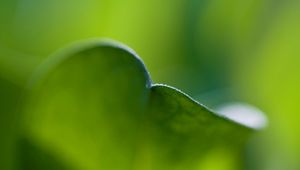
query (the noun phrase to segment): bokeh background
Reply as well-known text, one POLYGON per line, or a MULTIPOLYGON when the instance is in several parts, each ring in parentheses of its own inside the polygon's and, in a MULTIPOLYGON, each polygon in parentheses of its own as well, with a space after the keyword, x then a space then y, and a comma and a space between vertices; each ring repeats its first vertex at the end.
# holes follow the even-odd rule
POLYGON ((265 112, 269 119, 269 126, 264 130, 256 134, 250 141, 245 152, 245 169, 270 170, 295 170, 300 169, 300 110, 299 106, 300 96, 300 1, 285 0, 162 0, 22 0, 0 0, 0 97, 1 105, 0 116, 1 150, 10 154, 9 148, 15 132, 13 123, 17 121, 17 115, 10 115, 4 114, 14 109, 15 103, 20 90, 36 66, 51 54, 61 48, 71 43, 88 38, 107 37, 125 43, 136 51, 144 61, 151 75, 154 82, 163 83, 177 87, 203 103, 213 107, 219 103, 231 101, 241 101, 253 104, 265 112))

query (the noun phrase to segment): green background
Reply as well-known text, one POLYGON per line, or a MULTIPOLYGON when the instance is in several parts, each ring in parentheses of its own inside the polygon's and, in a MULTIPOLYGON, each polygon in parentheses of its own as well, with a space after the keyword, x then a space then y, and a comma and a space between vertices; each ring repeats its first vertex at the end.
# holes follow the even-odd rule
MULTIPOLYGON (((298 1, 262 0, 239 1, 235 0, 142 0, 54 0, 50 1, 40 0, 0 0, 0 71, 1 93, 0 132, 1 136, 0 149, 7 153, 8 158, 13 150, 8 149, 12 144, 19 115, 7 114, 14 109, 19 97, 20 92, 29 76, 36 66, 51 54, 66 45, 87 38, 107 37, 123 42, 135 50, 145 62, 154 82, 165 83, 179 88, 205 104, 214 106, 215 102, 234 101, 242 101, 253 104, 265 112, 269 119, 269 126, 252 138, 245 150, 245 169, 271 170, 294 169, 299 169, 300 145, 300 120, 298 103, 300 99, 300 41, 300 5, 298 1)), ((215 156, 207 161, 210 168, 222 169, 222 162, 227 154, 215 156), (209 161, 220 162, 220 166, 212 167, 214 163, 209 161)), ((2 163, 9 165, 9 160, 2 163)))

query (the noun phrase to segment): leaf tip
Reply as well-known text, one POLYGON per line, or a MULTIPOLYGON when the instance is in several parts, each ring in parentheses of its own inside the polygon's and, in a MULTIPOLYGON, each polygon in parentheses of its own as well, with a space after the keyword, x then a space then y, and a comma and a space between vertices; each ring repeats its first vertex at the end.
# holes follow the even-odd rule
POLYGON ((263 129, 267 126, 268 122, 267 118, 263 112, 257 108, 248 104, 242 103, 237 103, 239 102, 235 103, 229 103, 222 106, 218 108, 216 113, 229 119, 233 121, 255 130, 263 129))

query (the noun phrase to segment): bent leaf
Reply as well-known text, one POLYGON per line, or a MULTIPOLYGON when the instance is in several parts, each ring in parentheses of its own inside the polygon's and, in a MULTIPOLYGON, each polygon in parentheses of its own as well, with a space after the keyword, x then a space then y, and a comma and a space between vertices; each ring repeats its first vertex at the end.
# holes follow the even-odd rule
POLYGON ((25 115, 24 134, 33 144, 45 149, 58 160, 77 169, 144 170, 152 169, 159 170, 173 169, 177 170, 190 169, 199 169, 199 160, 212 150, 216 148, 223 148, 227 151, 237 152, 253 130, 240 122, 236 122, 215 114, 183 93, 171 87, 151 84, 151 80, 143 63, 132 50, 116 43, 105 42, 95 40, 68 48, 49 59, 37 70, 30 83, 30 88, 24 109, 25 115))

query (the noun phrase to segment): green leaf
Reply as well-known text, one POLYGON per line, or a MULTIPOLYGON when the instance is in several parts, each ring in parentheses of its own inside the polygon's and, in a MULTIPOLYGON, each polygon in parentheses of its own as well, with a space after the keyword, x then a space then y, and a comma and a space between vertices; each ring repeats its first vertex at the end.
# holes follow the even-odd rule
POLYGON ((30 83, 30 89, 24 110, 24 136, 35 145, 46 150, 57 159, 77 169, 97 169, 124 170, 135 169, 139 170, 154 169, 158 170, 173 169, 197 169, 200 160, 213 149, 218 148, 234 153, 238 151, 253 130, 246 125, 215 114, 177 89, 163 85, 153 85, 143 63, 132 50, 117 43, 105 41, 94 40, 92 41, 84 42, 66 49, 51 57, 37 70, 30 83))

